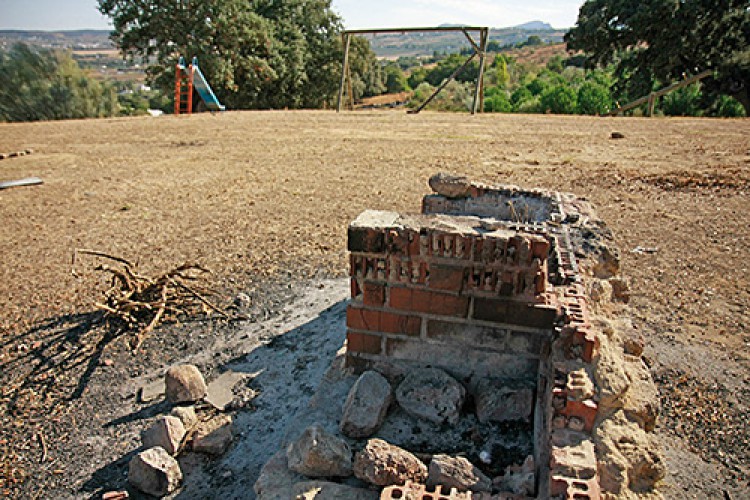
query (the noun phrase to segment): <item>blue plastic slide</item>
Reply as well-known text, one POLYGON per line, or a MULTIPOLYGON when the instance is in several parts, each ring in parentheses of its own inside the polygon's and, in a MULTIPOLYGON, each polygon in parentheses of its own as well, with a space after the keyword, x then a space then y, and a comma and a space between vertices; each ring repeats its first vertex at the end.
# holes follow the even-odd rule
POLYGON ((225 111, 225 106, 221 104, 199 68, 197 57, 194 57, 192 61, 193 77, 193 85, 206 105, 207 109, 211 111, 225 111))

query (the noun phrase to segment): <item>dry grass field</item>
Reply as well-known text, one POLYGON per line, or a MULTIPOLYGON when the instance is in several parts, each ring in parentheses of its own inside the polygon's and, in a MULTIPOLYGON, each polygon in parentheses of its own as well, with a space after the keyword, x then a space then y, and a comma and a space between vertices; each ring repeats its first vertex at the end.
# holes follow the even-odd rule
MULTIPOLYGON (((34 364, 18 361, 50 337, 42 325, 90 311, 100 292, 92 272, 93 258, 80 263, 79 278, 70 273, 73 248, 95 249, 137 261, 144 272, 158 273, 186 261, 197 261, 214 271, 212 282, 229 304, 236 293, 283 276, 295 280, 346 275, 346 226, 364 208, 417 212, 431 173, 450 170, 482 181, 571 191, 590 199, 613 231, 621 250, 624 274, 631 279, 633 319, 652 347, 647 351, 666 409, 660 430, 673 476, 666 494, 673 498, 699 497, 717 491, 738 498, 749 492, 750 430, 746 415, 750 401, 750 215, 750 120, 610 118, 426 113, 414 116, 398 112, 229 112, 219 115, 173 116, 0 125, 0 153, 33 148, 32 155, 0 161, 0 181, 38 175, 45 185, 0 191, 0 371, 4 485, 9 493, 30 474, 54 475, 52 470, 38 465, 38 445, 33 429, 44 428, 43 417, 54 404, 62 413, 82 411, 76 401, 61 402, 53 390, 42 397, 26 379, 34 364), (698 481, 694 474, 719 474, 698 481), (624 139, 610 139, 613 131, 623 133, 624 139), (638 247, 654 250, 647 253, 632 252, 638 247)), ((81 376, 73 369, 65 374, 74 379, 81 376)))

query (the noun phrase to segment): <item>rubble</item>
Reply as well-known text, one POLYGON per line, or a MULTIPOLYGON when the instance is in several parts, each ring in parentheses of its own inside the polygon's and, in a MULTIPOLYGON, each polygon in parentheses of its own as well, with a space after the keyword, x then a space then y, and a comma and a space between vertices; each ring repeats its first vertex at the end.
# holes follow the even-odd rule
POLYGON ((393 398, 392 391, 390 384, 383 376, 374 371, 366 371, 359 378, 351 389, 345 402, 340 427, 342 433, 353 438, 359 438, 370 437, 382 424, 393 398))
POLYGON ((475 391, 475 399, 477 418, 481 422, 529 421, 533 411, 534 399, 534 390, 527 384, 500 380, 482 379, 477 384, 475 391))
POLYGON ((412 454, 405 450, 379 439, 369 439, 363 450, 356 454, 354 462, 354 475, 361 480, 379 486, 402 485, 408 480, 419 482, 424 482, 428 474, 427 467, 412 454))
POLYGON ((168 369, 165 376, 165 391, 167 400, 173 404, 182 403, 190 403, 198 401, 205 397, 207 392, 207 387, 203 377, 197 367, 193 365, 178 365, 168 369))
POLYGON ((142 437, 143 446, 146 448, 161 447, 171 455, 176 455, 180 448, 186 433, 186 430, 181 420, 174 416, 164 416, 157 419, 152 426, 143 432, 142 437))
POLYGON ((453 457, 446 455, 435 455, 429 464, 428 471, 427 486, 446 486, 451 488, 455 488, 461 491, 487 492, 491 491, 492 484, 491 480, 467 459, 463 457, 453 457))
POLYGON ((194 406, 176 406, 171 410, 170 415, 178 418, 182 423, 186 430, 192 429, 198 422, 198 418, 194 406))
POLYGON ((229 415, 223 415, 202 423, 197 426, 194 432, 192 442, 192 447, 193 451, 210 455, 222 455, 231 444, 233 439, 233 420, 229 415))
POLYGON ((352 451, 344 440, 328 433, 320 425, 313 425, 305 430, 298 440, 289 445, 287 452, 288 465, 291 470, 309 477, 345 477, 352 474, 352 451))
POLYGON ((435 368, 415 369, 408 373, 396 390, 396 399, 401 407, 410 414, 418 418, 430 421, 437 424, 447 423, 453 425, 457 422, 464 400, 466 392, 463 386, 442 370, 435 368))
POLYGON ((154 447, 141 452, 134 456, 129 463, 128 480, 136 489, 148 494, 159 497, 164 496, 174 491, 181 484, 183 476, 178 463, 167 451, 160 447, 154 447))

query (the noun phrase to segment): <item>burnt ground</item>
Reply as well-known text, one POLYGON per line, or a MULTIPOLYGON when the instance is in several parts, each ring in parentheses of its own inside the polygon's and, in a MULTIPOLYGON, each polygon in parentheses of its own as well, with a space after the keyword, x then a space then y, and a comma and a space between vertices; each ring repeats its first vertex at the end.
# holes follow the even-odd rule
MULTIPOLYGON (((658 428, 671 472, 663 490, 668 498, 744 498, 750 493, 748 407, 750 327, 750 226, 746 210, 750 183, 750 120, 667 119, 611 119, 541 116, 477 116, 428 113, 410 117, 401 113, 241 112, 213 115, 0 125, 0 151, 35 150, 32 155, 0 161, 0 180, 42 176, 45 185, 0 191, 0 237, 1 491, 12 498, 85 497, 123 484, 126 460, 138 446, 138 432, 163 408, 157 403, 138 403, 137 389, 175 361, 197 359, 209 378, 275 339, 278 380, 295 382, 294 396, 279 391, 279 405, 294 399, 290 412, 311 393, 338 337, 333 336, 322 350, 294 326, 294 314, 284 309, 321 279, 346 276, 345 225, 365 208, 416 211, 427 189, 426 178, 440 169, 466 174, 480 181, 571 191, 590 199, 613 231, 622 253, 623 273, 631 279, 631 311, 649 346, 646 353, 665 406, 658 428), (107 284, 93 270, 96 258, 78 263, 78 278, 69 271, 73 248, 93 248, 138 261, 141 270, 153 274, 195 260, 215 271, 211 279, 216 301, 228 307, 239 292, 249 294, 251 322, 231 323, 201 318, 157 329, 134 354, 129 347, 130 334, 108 328, 93 306, 107 284), (622 132, 624 139, 610 139, 612 131, 622 132)), ((270 399, 260 406, 252 401, 277 385, 267 380, 264 391, 251 385, 239 390, 238 423, 263 415, 276 422, 270 399)), ((209 484, 232 482, 248 489, 254 478, 219 466, 209 484)), ((281 431, 260 429, 269 440, 281 431)), ((330 296, 330 306, 339 304, 340 296, 330 296)))

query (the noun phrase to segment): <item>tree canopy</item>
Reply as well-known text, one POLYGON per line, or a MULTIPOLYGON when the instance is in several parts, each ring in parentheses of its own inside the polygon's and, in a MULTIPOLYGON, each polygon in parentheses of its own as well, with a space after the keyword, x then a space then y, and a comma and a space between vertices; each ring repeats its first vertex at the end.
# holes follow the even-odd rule
POLYGON ((127 56, 143 56, 149 63, 149 73, 153 82, 166 91, 173 87, 174 67, 180 55, 190 58, 197 55, 201 67, 220 99, 232 108, 307 108, 324 106, 336 93, 342 48, 338 35, 342 28, 340 19, 332 10, 329 0, 98 0, 99 11, 112 18, 114 29, 112 39, 127 56))
POLYGON ((113 88, 88 77, 68 53, 34 49, 24 44, 16 44, 7 52, 0 50, 0 121, 28 121, 85 118, 112 116, 117 112, 117 97, 113 88))
POLYGON ((651 91, 655 84, 664 83, 706 70, 715 70, 715 77, 706 81, 705 90, 710 93, 731 95, 739 101, 750 116, 750 11, 747 0, 588 0, 581 7, 576 25, 565 37, 569 50, 584 50, 591 66, 615 63, 618 90, 634 99, 651 91))

